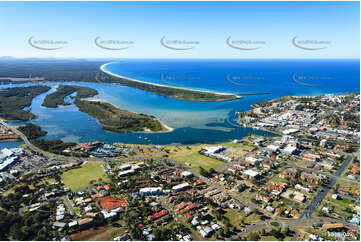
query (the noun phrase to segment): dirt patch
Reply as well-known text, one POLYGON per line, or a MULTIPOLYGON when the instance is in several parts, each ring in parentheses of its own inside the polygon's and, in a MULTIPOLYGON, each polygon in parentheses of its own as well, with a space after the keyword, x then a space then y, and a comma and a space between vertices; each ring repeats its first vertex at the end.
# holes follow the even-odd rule
POLYGON ((75 233, 70 235, 70 238, 74 241, 86 240, 90 237, 103 232, 107 229, 104 227, 100 227, 98 228, 92 228, 87 230, 79 231, 75 233))

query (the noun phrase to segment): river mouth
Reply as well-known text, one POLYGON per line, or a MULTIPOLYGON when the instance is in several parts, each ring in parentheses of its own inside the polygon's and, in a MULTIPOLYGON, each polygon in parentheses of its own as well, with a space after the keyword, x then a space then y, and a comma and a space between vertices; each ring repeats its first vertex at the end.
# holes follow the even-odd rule
MULTIPOLYGON (((165 79, 174 84, 211 91, 226 93, 267 93, 267 95, 252 95, 229 101, 209 102, 179 100, 134 88, 110 83, 84 82, 40 82, 43 84, 51 86, 51 90, 36 97, 29 108, 37 117, 32 121, 48 132, 44 139, 61 139, 67 142, 85 142, 97 140, 108 143, 120 142, 124 143, 169 145, 170 144, 186 144, 219 143, 241 138, 250 134, 273 135, 266 132, 242 127, 236 124, 235 120, 237 112, 250 110, 252 104, 260 101, 272 99, 288 95, 303 96, 312 96, 331 93, 336 94, 350 92, 359 92, 359 61, 345 61, 339 68, 341 60, 329 61, 259 60, 175 60, 134 60, 119 64, 106 66, 110 71, 137 79, 162 84, 161 73, 168 73, 165 79), (86 114, 79 112, 75 105, 61 106, 54 109, 40 106, 46 95, 55 91, 58 85, 69 85, 86 86, 97 90, 99 94, 93 98, 108 102, 121 109, 154 116, 175 130, 171 132, 163 133, 152 133, 142 132, 121 134, 102 130, 96 120, 86 114), (293 73, 297 73, 297 78, 316 76, 332 78, 313 78, 312 81, 328 81, 327 85, 307 86, 299 84, 292 79, 293 73)), ((37 84, 25 83, 23 84, 2 84, 0 88, 33 85, 37 84)), ((68 96, 65 101, 72 102, 68 96)))
MULTIPOLYGON (((138 90, 133 88, 110 84, 89 83, 79 82, 47 82, 42 84, 52 87, 49 91, 38 96, 33 99, 31 106, 27 109, 37 116, 31 121, 39 126, 44 130, 48 132, 44 139, 60 139, 66 142, 87 142, 97 140, 107 143, 119 142, 133 144, 148 144, 161 145, 215 143, 224 142, 243 137, 249 134, 272 135, 266 132, 247 128, 237 127, 227 124, 226 119, 231 115, 235 118, 234 108, 237 104, 241 104, 240 100, 228 102, 221 102, 209 103, 177 100, 138 90), (93 88, 100 93, 93 98, 102 100, 113 104, 119 108, 135 112, 153 115, 174 129, 173 131, 164 133, 153 133, 145 132, 123 133, 121 134, 103 130, 98 122, 93 118, 84 113, 78 111, 78 109, 71 101, 70 97, 66 98, 70 105, 53 108, 45 108, 42 104, 46 95, 54 92, 59 85, 70 85, 85 86, 93 88)), ((22 84, 2 85, 0 88, 28 86, 37 84, 27 83, 22 84)))

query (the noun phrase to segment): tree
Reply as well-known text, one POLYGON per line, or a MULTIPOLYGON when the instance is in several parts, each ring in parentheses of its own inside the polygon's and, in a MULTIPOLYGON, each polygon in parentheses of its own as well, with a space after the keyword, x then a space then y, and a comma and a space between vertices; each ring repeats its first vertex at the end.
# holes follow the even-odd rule
POLYGON ((255 233, 250 233, 248 237, 248 240, 252 241, 256 241, 260 240, 260 238, 258 234, 254 232, 255 233))
POLYGON ((209 175, 209 174, 204 168, 200 166, 199 168, 200 170, 200 174, 205 177, 208 177, 209 175))
POLYGON ((284 230, 283 233, 286 237, 288 235, 292 232, 291 231, 289 227, 288 225, 284 230))

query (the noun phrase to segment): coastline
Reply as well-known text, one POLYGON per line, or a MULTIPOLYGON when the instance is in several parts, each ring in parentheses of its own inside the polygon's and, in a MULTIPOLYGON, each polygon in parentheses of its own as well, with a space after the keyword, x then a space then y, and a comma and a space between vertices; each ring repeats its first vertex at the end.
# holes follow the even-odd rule
POLYGON ((106 70, 105 67, 110 64, 119 63, 117 62, 108 62, 110 63, 106 63, 100 66, 100 70, 105 73, 111 76, 139 83, 144 84, 160 87, 170 88, 174 88, 174 89, 190 91, 197 92, 213 94, 220 95, 225 95, 234 96, 238 98, 241 98, 242 96, 236 94, 230 93, 213 92, 213 91, 200 90, 187 88, 176 87, 159 84, 142 81, 127 77, 112 73, 112 72, 106 70))
MULTIPOLYGON (((174 128, 173 128, 169 126, 159 119, 155 117, 153 118, 158 121, 162 126, 165 130, 161 131, 154 131, 148 130, 143 132, 150 133, 165 133, 174 131, 174 128)), ((86 101, 97 102, 108 103, 118 108, 117 106, 112 103, 106 101, 101 99, 93 99, 89 98, 91 99, 83 99, 86 101)), ((131 111, 134 113, 137 113, 135 112, 131 111)), ((142 132, 141 130, 140 132, 142 132)))

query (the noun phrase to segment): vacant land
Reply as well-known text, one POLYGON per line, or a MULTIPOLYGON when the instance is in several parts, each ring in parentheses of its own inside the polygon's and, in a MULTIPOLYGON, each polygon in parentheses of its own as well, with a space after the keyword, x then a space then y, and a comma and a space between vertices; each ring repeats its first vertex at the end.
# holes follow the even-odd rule
POLYGON ((85 188, 91 185, 91 181, 97 182, 101 181, 102 182, 108 182, 109 180, 102 168, 99 166, 103 163, 101 162, 88 162, 81 167, 82 168, 73 169, 63 173, 61 176, 62 180, 65 185, 65 187, 69 187, 72 191, 76 191, 80 189, 85 188))
POLYGON ((13 88, 9 88, 0 90, 0 117, 8 121, 18 122, 27 121, 31 119, 35 118, 35 115, 30 112, 22 109, 30 106, 34 97, 38 96, 40 94, 50 90, 50 87, 42 85, 37 86, 19 87, 13 88))
POLYGON ((87 241, 111 241, 113 238, 118 236, 124 233, 124 227, 115 227, 111 225, 107 225, 107 226, 96 228, 92 228, 87 230, 79 231, 75 233, 70 236, 72 240, 87 241))
POLYGON ((99 101, 93 101, 81 100, 80 98, 76 98, 75 103, 81 112, 87 113, 89 115, 97 119, 100 124, 102 124, 102 128, 110 131, 122 133, 126 132, 149 131, 167 131, 168 129, 160 122, 154 117, 143 114, 139 114, 124 110, 121 110, 111 104, 105 102, 99 101))
POLYGON ((197 145, 193 146, 183 146, 173 147, 169 153, 169 157, 173 159, 178 161, 188 167, 195 172, 199 174, 200 170, 200 166, 201 167, 208 171, 212 168, 216 170, 221 168, 226 165, 225 162, 224 162, 199 154, 199 151, 206 145, 197 145), (191 165, 187 166, 188 162, 191 165))
POLYGON ((244 212, 242 211, 239 212, 232 209, 225 209, 226 213, 223 215, 228 218, 230 223, 234 226, 238 227, 240 223, 241 225, 242 223, 242 219, 245 224, 257 223, 261 221, 260 218, 261 217, 254 212, 251 214, 247 216, 246 216, 244 212))

